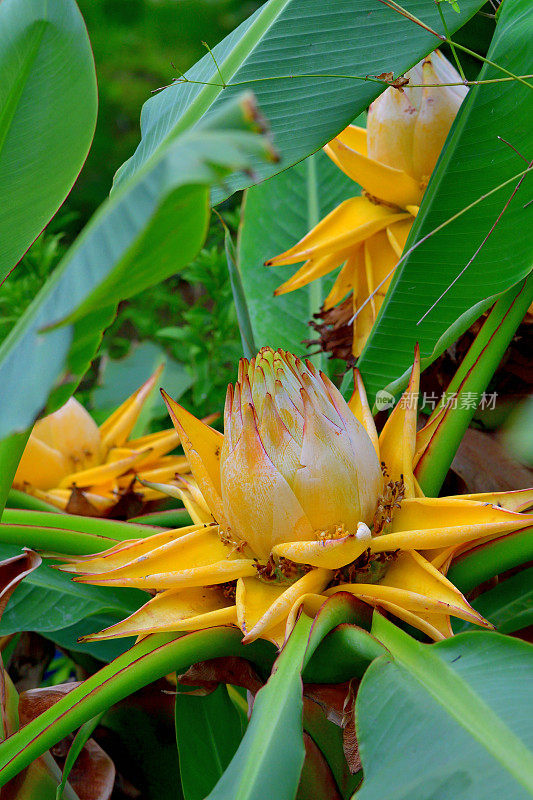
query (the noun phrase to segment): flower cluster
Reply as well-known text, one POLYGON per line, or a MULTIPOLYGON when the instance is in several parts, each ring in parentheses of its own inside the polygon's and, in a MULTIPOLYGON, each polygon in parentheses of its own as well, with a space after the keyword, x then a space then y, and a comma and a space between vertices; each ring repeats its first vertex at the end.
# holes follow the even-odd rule
MULTIPOLYGON (((13 486, 63 510, 96 515, 112 515, 113 509, 130 490, 137 476, 149 482, 170 482, 179 475, 186 477, 191 472, 185 455, 166 455, 181 444, 177 432, 172 428, 134 439, 129 438, 145 403, 156 384, 162 369, 158 370, 107 419, 98 427, 91 416, 75 398, 71 398, 62 408, 38 421, 32 431, 16 473, 13 486)), ((135 491, 145 502, 163 498, 160 492, 136 482, 135 491)))
MULTIPOLYGON (((396 406, 378 438, 360 376, 355 372, 355 390, 348 404, 326 376, 289 353, 263 348, 255 359, 240 361, 238 381, 228 389, 223 435, 196 418, 165 395, 165 399, 190 464, 197 486, 191 507, 194 525, 122 543, 99 555, 69 560, 61 569, 78 574, 77 581, 100 585, 140 587, 156 595, 126 620, 88 638, 95 639, 163 631, 195 630, 222 624, 238 625, 247 643, 261 636, 281 645, 292 628, 300 607, 312 616, 333 593, 346 592, 413 625, 435 640, 451 635, 450 615, 490 627, 444 575, 456 554, 488 539, 510 533, 533 524, 533 517, 519 512, 533 502, 533 491, 437 498, 424 498, 413 472, 428 440, 427 431, 416 432, 417 408, 402 402, 396 406)), ((417 356, 406 393, 413 397, 418 393, 419 361, 417 356)))
POLYGON ((405 74, 410 82, 401 88, 388 88, 368 109, 367 130, 351 125, 325 147, 325 152, 342 171, 363 188, 363 193, 340 204, 298 243, 285 252, 267 261, 267 265, 288 265, 306 261, 293 276, 277 289, 276 294, 290 292, 342 267, 324 303, 323 312, 333 317, 337 328, 345 324, 354 316, 352 352, 356 357, 360 354, 381 306, 397 263, 401 255, 428 182, 453 121, 467 92, 465 86, 441 86, 437 84, 461 83, 460 75, 438 50, 405 74), (342 304, 333 316, 332 309, 342 304))

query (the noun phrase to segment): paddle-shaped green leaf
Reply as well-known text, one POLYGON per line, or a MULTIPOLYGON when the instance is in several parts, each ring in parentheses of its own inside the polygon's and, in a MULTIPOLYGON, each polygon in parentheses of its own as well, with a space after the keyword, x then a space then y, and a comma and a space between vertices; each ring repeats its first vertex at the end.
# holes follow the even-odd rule
POLYGON ((100 208, 0 347, 0 383, 2 387, 0 406, 0 440, 14 431, 26 429, 41 410, 58 379, 68 368, 69 380, 56 391, 53 402, 56 406, 65 402, 94 355, 103 328, 109 321, 109 314, 118 301, 162 280, 186 265, 199 250, 205 238, 209 216, 209 187, 237 168, 246 167, 272 155, 270 146, 265 138, 257 135, 258 128, 252 99, 249 94, 234 99, 219 109, 218 113, 193 131, 185 131, 158 151, 158 155, 129 181, 125 182, 100 208))
POLYGON ((188 694, 186 690, 179 691, 176 696, 175 709, 176 732, 182 788, 185 800, 203 800, 208 794, 222 775, 229 764, 242 738, 242 731, 240 717, 228 694, 226 686, 222 684, 216 690, 205 696, 188 694))
POLYGON ((93 57, 85 25, 74 0, 56 0, 50 3, 45 0, 4 0, 0 5, 0 190, 5 201, 0 206, 0 284, 61 205, 69 192, 85 160, 95 129, 97 109, 97 91, 93 57))
POLYGON ((274 291, 295 272, 295 267, 265 267, 263 262, 292 246, 301 238, 324 216, 344 200, 359 193, 358 187, 337 168, 322 151, 266 182, 246 191, 238 247, 238 259, 255 337, 259 346, 281 347, 301 356, 308 351, 302 341, 313 337, 308 322, 319 309, 324 296, 319 280, 289 294, 274 297, 274 291))
MULTIPOLYGON (((533 114, 533 89, 517 79, 471 87, 432 177, 406 247, 410 246, 472 203, 503 184, 503 188, 487 197, 426 240, 408 256, 398 269, 375 326, 359 362, 371 402, 377 391, 401 376, 405 378, 412 361, 415 343, 419 342, 422 355, 430 362, 455 340, 490 303, 489 299, 507 290, 528 274, 533 264, 533 227, 528 220, 532 206, 526 206, 533 184, 533 175, 528 174, 513 198, 507 204, 519 181, 519 174, 526 170, 533 146, 533 131, 529 122, 533 114)), ((513 0, 503 4, 488 58, 515 74, 529 73, 533 57, 533 24, 529 0, 513 0)), ((509 78, 495 67, 485 63, 479 75, 480 80, 509 78)))
POLYGON ((209 800, 258 799, 267 795, 278 798, 290 798, 295 796, 297 786, 304 759, 302 720, 303 703, 302 698, 301 669, 308 643, 312 620, 302 615, 276 662, 274 671, 267 684, 257 693, 254 703, 254 710, 246 733, 236 754, 221 779, 209 796, 209 800))
POLYGON ((359 689, 356 705, 357 734, 365 779, 356 800, 405 800, 409 798, 451 798, 459 800, 512 798, 518 800, 530 798, 533 792, 533 736, 530 715, 530 698, 533 675, 533 646, 495 633, 481 632, 461 635, 437 644, 420 644, 380 615, 376 615, 373 632, 390 652, 369 666, 359 689))
MULTIPOLYGON (((253 176, 241 174, 228 182, 226 191, 215 192, 216 200, 274 174, 313 153, 343 129, 382 91, 384 85, 365 78, 387 72, 402 73, 436 47, 440 41, 421 26, 376 0, 269 0, 185 74, 187 82, 178 81, 146 102, 141 115, 141 141, 133 157, 123 165, 116 177, 117 187, 147 163, 162 143, 217 109, 221 103, 246 88, 253 89, 263 113, 269 121, 282 160, 278 166, 256 164, 253 176)), ((442 35, 444 31, 437 7, 426 0, 405 0, 403 7, 442 35)), ((483 4, 477 0, 462 0, 459 15, 445 4, 443 10, 449 31, 456 31, 483 4)))

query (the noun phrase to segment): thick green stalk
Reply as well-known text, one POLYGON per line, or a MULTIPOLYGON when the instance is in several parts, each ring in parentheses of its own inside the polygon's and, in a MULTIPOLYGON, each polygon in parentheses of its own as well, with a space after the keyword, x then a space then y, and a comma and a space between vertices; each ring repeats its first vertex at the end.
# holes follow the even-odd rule
POLYGON ((0 520, 2 517, 2 513, 5 507, 8 495, 11 489, 14 477, 21 457, 23 453, 30 434, 30 429, 22 433, 13 434, 0 442, 0 520))
POLYGON ((451 566, 447 576, 452 583, 464 593, 467 593, 485 581, 499 574, 533 560, 533 529, 529 528, 504 536, 473 549, 458 557, 451 566))
POLYGON ((11 489, 7 498, 6 506, 11 509, 20 509, 40 511, 64 515, 66 512, 43 501, 38 498, 19 490, 11 489))
POLYGON ((19 546, 50 553, 59 553, 67 555, 87 555, 101 552, 117 544, 117 540, 88 533, 57 528, 27 525, 17 525, 0 523, 0 543, 19 546))
POLYGON ((105 537, 119 541, 138 537, 143 538, 162 531, 160 527, 128 523, 120 521, 66 514, 60 515, 53 513, 20 509, 6 509, 2 518, 4 523, 12 525, 25 525, 82 532, 105 537))
POLYGON ((240 643, 242 635, 237 628, 220 627, 184 635, 174 634, 161 634, 148 636, 63 697, 55 704, 0 745, 0 787, 39 756, 85 722, 149 683, 173 671, 183 672, 196 662, 216 657, 234 655, 256 656, 264 642, 247 646, 244 651, 240 643))
MULTIPOLYGON (((433 437, 414 471, 424 493, 429 496, 437 496, 453 459, 479 402, 527 310, 533 299, 533 275, 529 277, 503 294, 490 311, 484 324, 451 382, 446 393, 447 400, 454 396, 455 407, 450 407, 437 428, 433 437), (475 397, 476 402, 465 402, 475 397)), ((434 418, 442 407, 442 400, 429 419, 434 418)))

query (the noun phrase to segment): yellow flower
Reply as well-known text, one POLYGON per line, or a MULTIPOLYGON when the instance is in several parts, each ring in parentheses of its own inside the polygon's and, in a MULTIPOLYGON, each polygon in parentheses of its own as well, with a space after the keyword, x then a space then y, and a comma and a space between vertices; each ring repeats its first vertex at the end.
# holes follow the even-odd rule
POLYGON ((225 623, 239 626, 247 643, 259 637, 283 644, 301 605, 310 616, 334 593, 344 591, 413 625, 435 640, 451 635, 450 614, 491 628, 444 575, 456 550, 533 525, 533 517, 518 512, 533 503, 533 491, 446 498, 423 498, 412 470, 427 441, 428 428, 416 434, 416 402, 411 402, 418 390, 419 360, 415 361, 409 387, 378 438, 360 376, 356 373, 355 391, 348 405, 326 376, 288 353, 264 348, 254 360, 241 360, 237 385, 228 388, 224 435, 207 426, 165 395, 167 406, 178 431, 194 475, 198 513, 189 527, 157 533, 152 537, 120 543, 100 555, 68 559, 62 570, 80 574, 75 580, 99 585, 140 587, 156 594, 138 612, 89 639, 202 629, 225 623))
POLYGON ((305 262, 293 276, 276 290, 277 296, 299 288, 343 265, 322 309, 327 312, 351 293, 353 315, 359 310, 353 329, 353 355, 359 356, 384 299, 395 266, 400 257, 426 187, 447 135, 467 90, 464 86, 435 87, 431 84, 460 82, 461 78, 446 58, 436 51, 406 74, 413 86, 387 89, 368 109, 367 130, 351 125, 323 149, 340 169, 363 188, 363 195, 343 202, 292 248, 268 261, 267 266, 305 262))
MULTIPOLYGON (((27 492, 63 510, 75 509, 76 513, 83 513, 84 504, 73 500, 73 488, 81 491, 91 513, 107 515, 129 489, 136 475, 152 482, 173 480, 175 475, 190 472, 186 456, 165 455, 180 445, 179 435, 173 428, 135 439, 128 438, 150 393, 153 389, 161 372, 160 368, 99 427, 89 414, 75 398, 71 398, 62 408, 38 421, 35 425, 28 441, 14 479, 14 488, 27 492)), ((135 483, 134 491, 145 501, 163 498, 163 494, 135 483)))

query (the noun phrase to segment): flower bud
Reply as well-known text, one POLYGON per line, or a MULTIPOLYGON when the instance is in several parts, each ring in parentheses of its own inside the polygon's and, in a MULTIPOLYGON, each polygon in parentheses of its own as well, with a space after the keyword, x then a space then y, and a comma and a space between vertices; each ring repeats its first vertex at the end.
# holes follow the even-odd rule
POLYGON ((90 415, 75 398, 70 398, 67 403, 55 412, 43 418, 36 423, 30 436, 17 470, 14 482, 15 487, 27 484, 39 489, 46 490, 53 488, 69 473, 85 469, 99 463, 101 446, 99 429, 90 415))
POLYGON ((289 353, 263 348, 255 359, 241 361, 238 381, 234 388, 229 386, 225 415, 225 438, 221 459, 221 488, 224 511, 233 539, 244 540, 258 558, 267 559, 275 544, 357 532, 359 522, 371 524, 382 485, 380 464, 371 440, 331 381, 309 362, 304 363, 289 353))
POLYGON ((466 86, 434 86, 433 84, 461 83, 461 77, 452 65, 438 50, 406 72, 412 86, 407 85, 401 89, 390 87, 371 104, 367 120, 367 136, 368 156, 389 166, 403 171, 419 181, 425 187, 433 170, 457 112, 468 90, 466 86))

